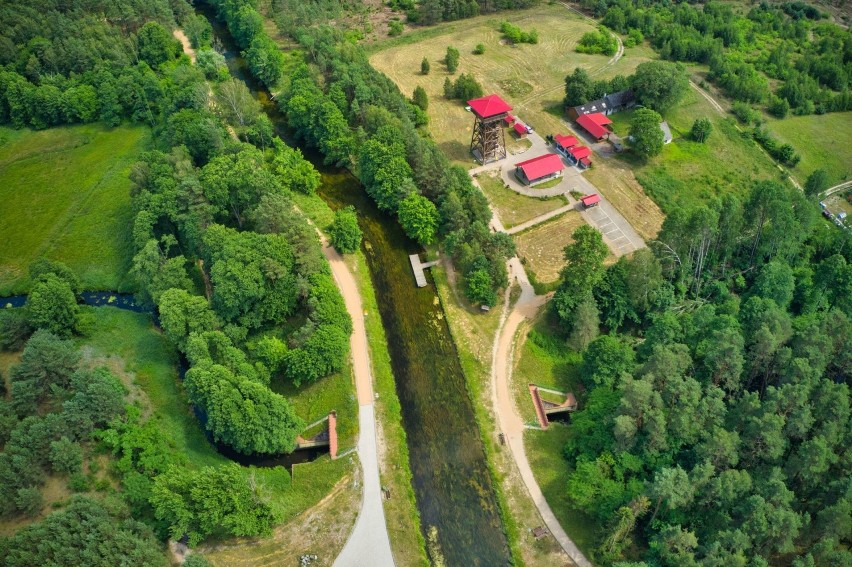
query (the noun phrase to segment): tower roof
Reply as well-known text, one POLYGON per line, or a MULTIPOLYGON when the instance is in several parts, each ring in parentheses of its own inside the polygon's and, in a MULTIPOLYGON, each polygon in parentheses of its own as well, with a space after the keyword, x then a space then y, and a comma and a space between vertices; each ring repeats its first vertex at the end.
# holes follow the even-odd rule
POLYGON ((487 96, 467 101, 467 103, 475 114, 481 118, 487 118, 512 111, 512 107, 497 95, 493 94, 487 96))

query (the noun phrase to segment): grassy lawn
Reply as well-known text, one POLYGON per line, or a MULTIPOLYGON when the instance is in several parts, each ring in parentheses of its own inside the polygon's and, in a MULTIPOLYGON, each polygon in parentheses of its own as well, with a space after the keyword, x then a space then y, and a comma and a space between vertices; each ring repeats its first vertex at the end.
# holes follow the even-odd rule
POLYGON ((843 112, 820 115, 798 116, 790 116, 782 120, 769 119, 766 126, 781 142, 791 144, 802 157, 802 161, 792 171, 797 180, 802 184, 815 169, 822 168, 828 172, 831 186, 846 180, 852 175, 852 112, 843 112))
POLYGON ((148 143, 148 130, 140 126, 124 126, 108 130, 99 125, 82 125, 40 131, 0 129, 0 199, 3 203, 3 221, 0 225, 0 241, 5 244, 0 250, 0 295, 24 292, 28 286, 26 274, 28 263, 42 255, 65 262, 80 276, 87 290, 127 290, 131 286, 127 274, 130 264, 130 233, 132 226, 129 168, 148 143))
MULTIPOLYGON (((527 384, 532 383, 562 391, 573 391, 582 404, 582 389, 578 373, 579 355, 567 349, 558 333, 554 323, 545 310, 530 326, 522 327, 517 348, 511 387, 518 407, 525 422, 533 424, 537 423, 527 384)), ((571 470, 569 464, 562 456, 562 450, 571 432, 570 426, 555 422, 547 431, 527 430, 524 435, 526 453, 534 474, 548 503, 562 526, 575 543, 587 554, 594 547, 595 523, 572 508, 567 498, 567 480, 571 470)))
POLYGON ((496 171, 478 175, 477 180, 484 193, 497 212, 505 228, 510 228, 558 208, 567 204, 567 200, 561 196, 550 198, 533 198, 522 195, 506 187, 496 171))
MULTIPOLYGON (((735 126, 734 118, 723 116, 714 110, 706 99, 690 88, 680 104, 666 115, 674 138, 673 142, 665 146, 661 154, 643 163, 627 151, 614 159, 631 167, 647 192, 665 212, 709 202, 729 192, 745 197, 751 180, 778 179, 780 172, 774 163, 753 141, 744 138, 735 126), (709 117, 713 124, 713 131, 706 144, 689 140, 689 132, 695 119, 709 117)), ((611 115, 614 131, 625 139, 628 134, 632 110, 611 115)))
POLYGON ((575 229, 584 224, 583 219, 577 211, 569 211, 557 217, 522 232, 514 235, 518 255, 524 264, 527 271, 533 273, 537 282, 544 284, 552 283, 558 280, 560 270, 564 265, 563 250, 572 240, 571 236, 575 229))

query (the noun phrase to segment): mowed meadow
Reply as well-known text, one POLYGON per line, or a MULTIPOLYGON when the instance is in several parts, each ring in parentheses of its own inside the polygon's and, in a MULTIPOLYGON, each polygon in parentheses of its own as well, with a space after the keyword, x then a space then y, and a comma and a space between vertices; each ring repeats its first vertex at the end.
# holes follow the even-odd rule
POLYGON ((0 128, 0 269, 0 296, 25 292, 28 288, 27 266, 33 259, 43 256, 64 262, 81 277, 85 290, 127 290, 131 287, 127 273, 130 266, 130 238, 132 221, 129 170, 148 143, 149 129, 139 126, 123 126, 108 130, 100 125, 84 125, 37 131, 0 128))

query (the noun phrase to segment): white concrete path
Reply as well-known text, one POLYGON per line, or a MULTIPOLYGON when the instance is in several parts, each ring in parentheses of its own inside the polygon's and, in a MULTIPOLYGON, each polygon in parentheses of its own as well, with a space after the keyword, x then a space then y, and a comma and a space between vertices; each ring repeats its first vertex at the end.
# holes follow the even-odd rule
POLYGON ((362 301, 354 277, 340 255, 322 237, 324 253, 329 262, 335 282, 340 290, 353 323, 353 333, 350 339, 351 354, 359 407, 359 438, 357 447, 363 473, 362 503, 355 526, 346 544, 334 563, 334 567, 395 567, 391 550, 384 512, 381 493, 373 397, 372 377, 362 301))

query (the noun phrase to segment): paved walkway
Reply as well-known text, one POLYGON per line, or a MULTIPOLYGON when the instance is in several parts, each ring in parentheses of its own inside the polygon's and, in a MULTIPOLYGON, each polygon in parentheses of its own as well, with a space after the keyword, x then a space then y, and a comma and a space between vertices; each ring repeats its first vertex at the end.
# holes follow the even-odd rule
POLYGON ((385 519, 381 493, 373 398, 372 378, 362 302, 355 280, 342 258, 323 238, 323 251, 330 264, 334 279, 342 295, 353 323, 353 333, 350 339, 351 352, 359 409, 359 437, 357 448, 363 472, 363 494, 361 508, 353 530, 344 548, 334 563, 334 567, 360 567, 368 565, 378 567, 393 567, 394 563, 385 519))
POLYGON ((569 204, 549 212, 543 214, 530 220, 524 222, 503 231, 511 235, 518 233, 572 210, 576 209, 576 204, 569 204))

